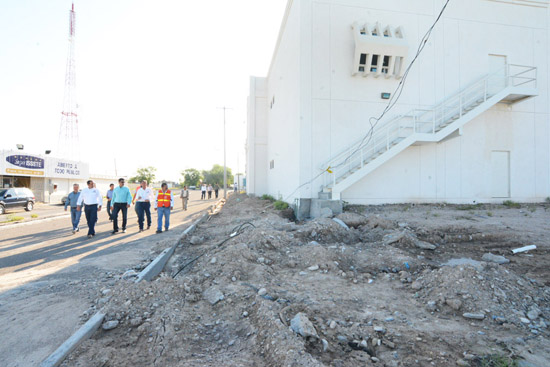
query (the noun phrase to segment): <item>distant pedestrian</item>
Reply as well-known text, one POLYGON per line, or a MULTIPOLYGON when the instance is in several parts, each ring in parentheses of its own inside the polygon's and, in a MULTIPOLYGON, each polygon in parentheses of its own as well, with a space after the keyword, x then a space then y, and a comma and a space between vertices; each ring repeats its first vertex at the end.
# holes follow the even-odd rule
POLYGON ((109 187, 111 188, 106 192, 107 204, 107 211, 110 222, 111 221, 113 220, 112 218, 111 201, 113 194, 114 189, 114 185, 112 182, 109 187))
POLYGON ((144 229, 144 217, 146 214, 147 220, 147 229, 149 229, 151 225, 151 212, 150 210, 151 206, 151 202, 154 198, 153 191, 147 187, 147 181, 143 180, 140 187, 137 192, 135 198, 137 201, 136 206, 136 210, 138 214, 138 218, 139 232, 142 232, 144 229))
POLYGON ((113 221, 113 229, 112 234, 115 234, 119 232, 118 221, 118 215, 119 211, 122 211, 122 232, 125 233, 127 224, 127 210, 132 202, 132 196, 128 187, 124 186, 125 182, 124 178, 120 178, 118 181, 120 185, 114 189, 111 204, 113 211, 112 215, 113 221))
POLYGON ((77 201, 77 206, 76 210, 81 211, 82 204, 84 204, 85 215, 87 220, 88 228, 88 233, 87 237, 92 238, 95 234, 95 225, 97 221, 97 213, 101 211, 102 203, 102 197, 98 189, 94 187, 94 182, 88 179, 87 184, 88 187, 83 190, 82 191, 77 201))
POLYGON ((215 196, 216 200, 218 198, 219 190, 220 188, 218 184, 215 184, 214 188, 215 196))
POLYGON ((81 214, 82 212, 77 210, 77 203, 81 193, 79 191, 79 184, 75 183, 73 186, 73 192, 69 193, 66 202, 65 200, 65 205, 64 210, 67 211, 67 207, 70 206, 71 219, 72 227, 72 232, 73 234, 79 231, 79 225, 81 214))
POLYGON ((201 200, 207 199, 206 198, 206 194, 207 188, 206 184, 203 183, 201 186, 201 200))
POLYGON ((238 187, 237 183, 236 182, 234 185, 234 191, 236 194, 238 187))
POLYGON ((213 188, 211 184, 209 184, 208 187, 208 199, 211 199, 212 198, 212 194, 213 188))
POLYGON ((165 217, 165 221, 164 225, 165 231, 169 231, 170 217, 170 212, 173 208, 174 204, 173 199, 171 192, 168 188, 166 183, 162 183, 161 189, 158 193, 155 208, 158 214, 158 218, 157 229, 156 233, 162 233, 163 216, 165 217))
POLYGON ((184 211, 187 211, 187 207, 189 198, 189 191, 187 188, 187 186, 184 186, 182 190, 181 189, 180 197, 182 200, 182 206, 184 211))

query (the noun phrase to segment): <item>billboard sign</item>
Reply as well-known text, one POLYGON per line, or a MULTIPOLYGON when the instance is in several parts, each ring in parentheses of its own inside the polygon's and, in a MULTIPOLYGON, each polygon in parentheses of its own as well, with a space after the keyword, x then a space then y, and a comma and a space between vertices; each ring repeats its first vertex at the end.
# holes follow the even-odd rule
POLYGON ((10 174, 16 175, 35 176, 44 176, 45 162, 43 158, 27 155, 23 155, 16 154, 12 155, 8 155, 4 158, 7 163, 5 165, 5 173, 10 174))

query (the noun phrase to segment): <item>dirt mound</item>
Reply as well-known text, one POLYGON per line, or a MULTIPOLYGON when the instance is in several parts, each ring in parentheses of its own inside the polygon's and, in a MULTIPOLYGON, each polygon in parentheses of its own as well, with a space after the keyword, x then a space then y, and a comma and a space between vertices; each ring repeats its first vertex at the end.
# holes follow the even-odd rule
POLYGON ((103 300, 110 330, 101 330, 72 354, 64 366, 376 366, 479 365, 484 356, 496 354, 503 358, 522 356, 533 362, 549 360, 548 330, 550 290, 542 283, 526 276, 518 257, 506 265, 481 262, 484 252, 499 245, 505 233, 467 226, 460 232, 456 225, 438 228, 382 212, 375 208, 339 218, 350 225, 348 230, 328 217, 298 224, 281 217, 266 201, 239 195, 230 198, 221 213, 202 223, 191 237, 185 238, 161 276, 152 282, 139 284, 121 280, 103 300), (446 261, 466 258, 465 265, 442 266, 446 261), (435 249, 419 248, 417 241, 434 245, 435 249), (408 234, 394 241, 402 233, 408 234))

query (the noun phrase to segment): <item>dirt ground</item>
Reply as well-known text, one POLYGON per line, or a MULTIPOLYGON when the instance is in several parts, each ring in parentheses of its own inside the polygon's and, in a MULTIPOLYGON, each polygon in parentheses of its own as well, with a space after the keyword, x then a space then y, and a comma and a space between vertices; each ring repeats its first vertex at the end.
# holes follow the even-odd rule
POLYGON ((160 277, 153 281, 138 284, 119 279, 105 305, 106 320, 113 329, 101 329, 66 360, 62 366, 459 366, 550 366, 549 324, 550 320, 550 214, 546 205, 523 205, 519 209, 496 205, 489 206, 419 205, 354 206, 338 217, 351 228, 347 229, 329 217, 298 223, 285 219, 265 201, 237 194, 230 198, 221 212, 202 224, 192 236, 185 238, 160 277), (534 244, 537 250, 513 255, 511 249, 534 244), (489 253, 506 257, 488 259, 489 253))

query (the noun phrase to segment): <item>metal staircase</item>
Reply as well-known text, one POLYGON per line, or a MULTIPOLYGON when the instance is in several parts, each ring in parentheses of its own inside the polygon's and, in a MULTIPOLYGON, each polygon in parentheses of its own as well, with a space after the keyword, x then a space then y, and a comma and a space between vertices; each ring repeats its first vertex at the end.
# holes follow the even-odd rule
POLYGON ((318 194, 320 198, 339 200, 342 192, 411 145, 415 145, 438 142, 456 135, 461 127, 497 103, 513 104, 537 95, 536 85, 537 75, 536 67, 508 64, 505 67, 483 77, 428 109, 415 109, 404 115, 399 115, 394 118, 376 126, 369 137, 356 142, 321 165, 320 169, 324 170, 322 191, 318 194))

